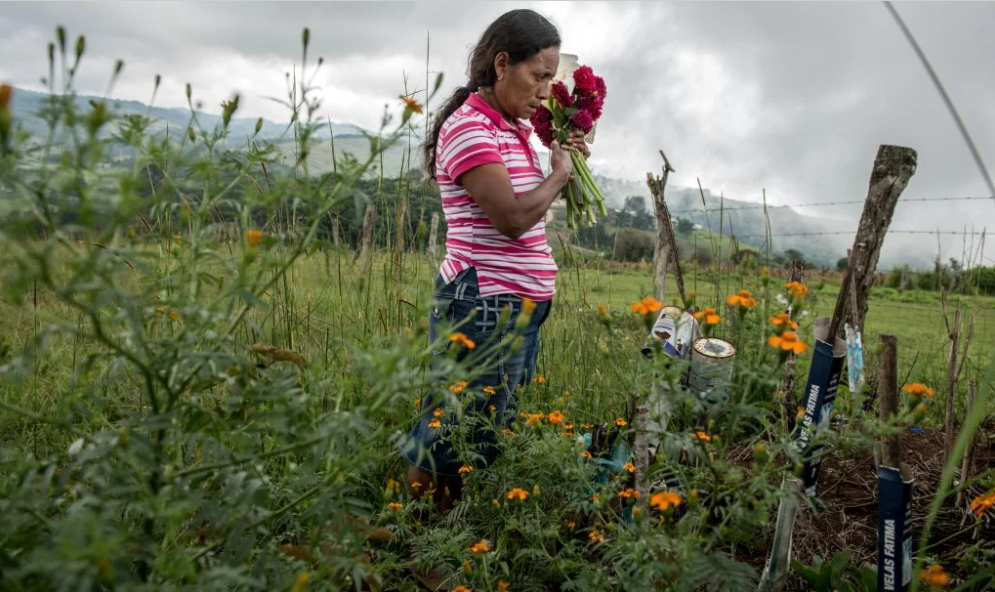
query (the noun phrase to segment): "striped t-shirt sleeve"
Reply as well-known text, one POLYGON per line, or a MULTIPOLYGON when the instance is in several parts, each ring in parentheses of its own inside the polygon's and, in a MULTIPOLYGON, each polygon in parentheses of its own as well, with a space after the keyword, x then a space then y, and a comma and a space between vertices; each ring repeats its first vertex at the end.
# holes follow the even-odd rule
POLYGON ((459 183, 460 177, 466 172, 480 165, 492 163, 505 163, 499 149, 499 145, 492 128, 482 121, 468 117, 457 119, 447 130, 444 143, 445 147, 440 159, 446 173, 454 182, 459 183))

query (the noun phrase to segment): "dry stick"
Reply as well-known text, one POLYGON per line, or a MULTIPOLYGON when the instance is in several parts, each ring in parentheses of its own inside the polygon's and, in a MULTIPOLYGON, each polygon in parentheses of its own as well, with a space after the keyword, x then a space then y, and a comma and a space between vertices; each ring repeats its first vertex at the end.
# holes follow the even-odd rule
POLYGON ((944 464, 946 464, 952 451, 954 439, 954 400, 956 392, 957 377, 957 360, 958 348, 961 326, 961 312, 959 305, 955 312, 953 326, 949 331, 950 345, 948 359, 948 375, 946 405, 944 427, 945 432, 944 441, 944 464))
MULTIPOLYGON (((878 336, 881 349, 878 367, 878 389, 880 418, 883 423, 888 423, 898 412, 897 357, 897 340, 894 335, 882 334, 878 336)), ((882 436, 881 445, 881 466, 899 469, 900 465, 900 434, 882 436)))
MULTIPOLYGON (((959 507, 964 504, 965 498, 964 491, 964 487, 968 482, 970 478, 970 470, 972 463, 972 455, 974 452, 973 444, 975 439, 968 441, 964 456, 960 473, 960 481, 961 487, 958 492, 956 498, 955 507, 959 507)), ((976 394, 976 382, 970 381, 968 385, 968 398, 967 409, 973 408, 976 394)))
MULTIPOLYGON (((867 304, 882 246, 898 200, 915 171, 917 164, 917 152, 910 148, 887 145, 881 145, 876 156, 870 178, 868 193, 852 248, 852 256, 848 264, 842 286, 852 281, 856 292, 857 308, 852 315, 856 330, 862 331, 867 311, 867 304)), ((847 316, 850 300, 842 293, 837 300, 830 327, 829 340, 841 336, 842 322, 847 316)))
POLYGON ((676 282, 681 299, 686 307, 687 302, 680 260, 670 214, 665 199, 665 189, 670 172, 676 172, 671 165, 661 149, 660 154, 664 162, 661 176, 654 178, 651 173, 647 173, 647 183, 653 199, 657 223, 657 238, 654 255, 655 267, 655 297, 663 303, 665 300, 667 267, 671 256, 673 257, 676 282))

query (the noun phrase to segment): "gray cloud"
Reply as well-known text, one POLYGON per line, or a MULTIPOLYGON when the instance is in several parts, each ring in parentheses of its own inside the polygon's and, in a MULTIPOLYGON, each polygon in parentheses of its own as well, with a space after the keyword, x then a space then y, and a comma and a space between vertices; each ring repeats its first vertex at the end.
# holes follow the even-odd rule
MULTIPOLYGON (((781 204, 863 199, 874 153, 882 142, 916 147, 921 165, 906 193, 910 198, 984 194, 988 193, 936 91, 884 7, 878 3, 613 3, 531 3, 560 26, 565 51, 578 54, 607 79, 610 91, 591 164, 606 174, 637 180, 659 167, 657 149, 664 147, 678 169, 671 183, 691 187, 700 175, 703 185, 732 198, 758 200, 764 187, 771 202, 781 204)), ((243 92, 244 114, 285 120, 287 114, 261 97, 283 93, 283 76, 300 58, 300 30, 306 25, 312 30, 312 56, 324 56, 327 65, 318 80, 332 118, 375 128, 384 103, 395 104, 406 72, 415 87, 424 87, 426 31, 432 34, 431 70, 445 72, 446 88, 463 83, 467 50, 491 20, 516 4, 505 3, 84 3, 5 3, 0 20, 0 79, 34 87, 46 70, 44 48, 58 23, 87 36, 89 53, 79 86, 90 92, 102 92, 115 57, 125 58, 128 67, 114 95, 147 101, 155 72, 165 76, 158 104, 182 106, 184 83, 189 81, 209 111, 233 91, 243 92)), ((995 3, 901 3, 897 5, 945 83, 984 156, 995 164, 995 71, 986 64, 995 52, 995 40, 988 31, 995 22, 995 3)), ((957 228, 995 221, 995 202, 900 205, 893 228, 957 228)), ((811 210, 821 216, 854 219, 859 207, 811 210)), ((947 240, 944 251, 960 253, 960 238, 947 240)))

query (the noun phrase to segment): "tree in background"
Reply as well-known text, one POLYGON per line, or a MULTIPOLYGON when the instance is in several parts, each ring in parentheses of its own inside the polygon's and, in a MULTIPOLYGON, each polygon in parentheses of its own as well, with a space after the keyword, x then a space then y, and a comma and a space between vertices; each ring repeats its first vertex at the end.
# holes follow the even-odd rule
POLYGON ((837 271, 841 271, 841 272, 846 270, 848 266, 848 257, 842 257, 837 261, 836 266, 837 271))
POLYGON ((694 229, 694 223, 690 219, 680 218, 677 223, 677 230, 679 234, 685 235, 690 234, 694 229))

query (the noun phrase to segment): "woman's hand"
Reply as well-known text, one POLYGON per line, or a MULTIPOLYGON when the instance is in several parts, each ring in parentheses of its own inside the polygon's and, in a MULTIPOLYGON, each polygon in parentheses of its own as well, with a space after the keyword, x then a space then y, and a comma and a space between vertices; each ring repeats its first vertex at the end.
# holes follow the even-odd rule
POLYGON ((573 177, 573 162, 567 149, 560 146, 558 142, 554 140, 550 145, 551 159, 551 176, 554 176, 561 180, 564 185, 570 181, 573 177))
POLYGON ((568 146, 572 149, 577 151, 583 156, 585 160, 589 158, 590 154, 590 150, 586 142, 584 133, 579 131, 572 131, 568 139, 568 146))

